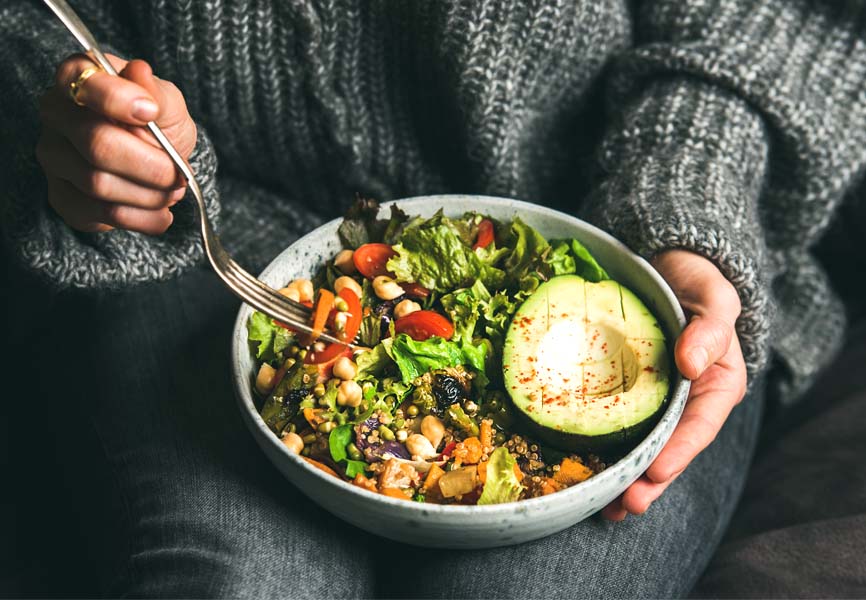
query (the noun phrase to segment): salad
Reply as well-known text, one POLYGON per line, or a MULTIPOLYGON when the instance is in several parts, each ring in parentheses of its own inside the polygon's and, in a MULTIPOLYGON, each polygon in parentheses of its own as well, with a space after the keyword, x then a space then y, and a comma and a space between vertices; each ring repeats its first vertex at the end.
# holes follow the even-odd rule
POLYGON ((667 353, 661 328, 640 300, 611 278, 577 239, 548 240, 518 217, 504 222, 471 211, 455 219, 438 212, 431 218, 410 217, 393 204, 386 218, 380 218, 377 202, 360 198, 338 228, 344 248, 319 268, 315 278, 290 281, 280 293, 312 308, 312 335, 301 334, 257 311, 248 321, 248 338, 259 367, 255 381, 262 419, 287 448, 323 471, 373 493, 416 502, 479 505, 511 502, 550 494, 586 480, 606 468, 602 458, 646 431, 660 412, 667 390, 667 353), (326 344, 316 339, 326 326, 344 343, 326 344))

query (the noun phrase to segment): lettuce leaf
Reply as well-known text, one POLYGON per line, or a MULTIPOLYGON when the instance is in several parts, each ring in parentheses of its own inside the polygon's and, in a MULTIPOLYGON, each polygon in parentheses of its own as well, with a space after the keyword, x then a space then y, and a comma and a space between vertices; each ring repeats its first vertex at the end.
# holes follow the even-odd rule
POLYGON ((591 282, 596 282, 610 278, 606 271, 601 267, 584 245, 574 238, 568 239, 551 241, 552 250, 542 259, 549 270, 548 275, 552 276, 568 274, 576 274, 591 282))
POLYGON ((387 344, 383 344, 388 354, 397 365, 404 384, 408 384, 420 376, 432 370, 468 364, 481 373, 484 373, 484 356, 486 352, 486 346, 481 343, 477 346, 464 342, 459 344, 435 336, 423 341, 416 341, 405 334, 399 334, 387 344))
POLYGON ((544 258, 544 262, 549 266, 554 276, 559 275, 574 274, 576 269, 575 261, 571 253, 571 249, 568 243, 563 241, 555 245, 550 253, 544 258))
POLYGON ((269 362, 281 357, 282 351, 293 343, 295 338, 289 331, 278 325, 269 317, 263 313, 256 311, 251 314, 248 323, 248 339, 251 344, 255 344, 255 355, 258 360, 269 362))
POLYGON ((505 273, 476 254, 466 240, 468 226, 465 222, 444 217, 441 211, 430 219, 411 224, 405 228, 398 244, 393 247, 397 254, 388 261, 387 268, 396 275, 397 281, 416 282, 429 289, 446 293, 465 286, 480 278, 488 287, 500 288, 505 279, 505 273))
POLYGON ((491 455, 487 465, 486 480, 481 495, 478 500, 477 505, 497 504, 517 501, 523 488, 514 471, 515 460, 505 447, 498 447, 491 455))
POLYGON ((408 216, 399 208, 395 205, 390 206, 390 218, 386 220, 377 218, 380 206, 378 202, 372 199, 358 198, 347 212, 345 217, 338 229, 338 234, 344 246, 353 249, 370 242, 383 242, 391 245, 398 238, 403 227, 408 220, 408 216))
POLYGON ((364 378, 370 376, 377 377, 381 377, 385 370, 392 362, 386 350, 384 345, 380 343, 375 346, 370 350, 357 355, 356 362, 358 369, 358 378, 364 378))
POLYGON ((453 340, 458 341, 471 342, 474 336, 474 332, 479 318, 481 301, 475 290, 476 285, 480 285, 486 294, 486 289, 478 280, 472 288, 462 288, 441 297, 440 302, 450 317, 454 328, 453 340))
POLYGON ((329 450, 332 458, 336 463, 346 462, 346 476, 353 479, 357 474, 364 474, 368 467, 367 463, 361 461, 349 459, 346 449, 347 445, 352 442, 353 430, 353 426, 349 424, 344 424, 332 430, 328 439, 329 450))
POLYGON ((505 236, 505 246, 511 248, 511 252, 504 262, 504 270, 508 275, 509 285, 523 289, 527 284, 523 281, 537 270, 537 265, 549 247, 547 240, 535 229, 522 221, 519 217, 515 217, 505 236))
POLYGON ((598 263, 588 250, 577 239, 571 239, 570 242, 572 252, 575 258, 576 268, 576 274, 591 282, 595 283, 604 280, 611 279, 608 274, 598 263))

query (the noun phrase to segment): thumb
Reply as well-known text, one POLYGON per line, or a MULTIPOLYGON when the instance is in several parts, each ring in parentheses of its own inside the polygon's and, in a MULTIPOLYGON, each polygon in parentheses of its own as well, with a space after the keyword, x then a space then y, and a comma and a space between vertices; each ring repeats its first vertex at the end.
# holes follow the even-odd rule
POLYGON ((696 379, 711 365, 717 362, 728 352, 735 334, 735 323, 741 308, 739 297, 735 289, 713 263, 702 256, 683 250, 673 250, 660 255, 653 263, 671 286, 690 317, 690 321, 677 340, 674 355, 678 369, 689 379, 696 379))
POLYGON ((708 367, 721 359, 729 350, 734 333, 734 324, 712 314, 695 314, 677 341, 675 351, 675 358, 677 366, 684 376, 691 380, 697 379, 708 367))

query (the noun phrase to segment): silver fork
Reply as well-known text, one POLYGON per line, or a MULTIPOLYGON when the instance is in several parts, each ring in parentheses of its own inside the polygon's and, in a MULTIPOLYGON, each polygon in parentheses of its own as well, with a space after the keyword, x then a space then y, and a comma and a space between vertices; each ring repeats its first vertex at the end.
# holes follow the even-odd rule
MULTIPOLYGON (((186 181, 195 199, 200 218, 202 240, 206 255, 214 270, 232 292, 257 310, 261 311, 301 332, 312 333, 312 328, 309 323, 312 311, 308 307, 283 296, 239 266, 225 251, 218 237, 211 227, 200 188, 193 172, 155 122, 148 122, 147 127, 168 154, 186 181)), ((100 49, 93 35, 65 0, 43 0, 72 34, 90 57, 108 74, 118 76, 116 71, 100 49)), ((323 331, 318 337, 326 341, 344 344, 346 343, 323 331)))

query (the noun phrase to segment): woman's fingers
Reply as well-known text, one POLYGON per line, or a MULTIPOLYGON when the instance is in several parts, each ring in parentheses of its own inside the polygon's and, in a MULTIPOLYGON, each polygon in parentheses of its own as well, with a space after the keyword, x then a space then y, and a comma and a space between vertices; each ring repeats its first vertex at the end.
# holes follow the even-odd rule
POLYGON ((674 356, 678 368, 692 383, 690 394, 681 418, 670 439, 643 476, 628 488, 621 497, 605 509, 603 516, 615 520, 621 519, 625 513, 642 514, 716 437, 734 406, 742 399, 746 389, 746 369, 735 327, 741 308, 740 301, 735 289, 714 265, 705 258, 687 251, 674 250, 661 253, 652 262, 670 285, 686 311, 692 318, 677 340, 674 356))
POLYGON ((146 142, 126 129, 92 112, 83 111, 57 94, 49 94, 42 103, 42 119, 46 125, 69 140, 79 155, 98 170, 112 173, 130 180, 143 186, 166 190, 174 189, 181 182, 173 163, 164 150, 146 142))
MULTIPOLYGON (((87 108, 94 112, 119 122, 140 126, 157 118, 159 114, 159 106, 156 100, 147 89, 136 83, 120 77, 113 76, 100 70, 87 77, 76 94, 76 99, 87 108)), ((77 81, 82 73, 87 69, 96 66, 90 59, 81 55, 76 56, 62 63, 56 74, 56 86, 62 90, 68 90, 73 82, 77 81)), ((120 72, 129 65, 116 57, 110 56, 109 58, 116 70, 120 72)))
POLYGON ((70 227, 87 232, 105 231, 115 227, 152 235, 160 234, 166 231, 173 221, 173 215, 168 208, 149 210, 126 205, 100 201, 86 195, 78 190, 70 183, 55 177, 48 177, 48 187, 49 203, 70 227))
POLYGON ((739 343, 735 335, 732 341, 730 350, 723 359, 714 364, 697 380, 692 383, 693 388, 680 420, 671 438, 646 473, 649 480, 656 483, 665 483, 670 481, 687 467, 690 462, 714 440, 735 405, 743 398, 746 388, 746 370, 739 343))
POLYGON ((37 158, 47 174, 70 182, 80 191, 86 195, 99 200, 124 204, 151 210, 170 207, 184 197, 186 189, 184 185, 172 190, 164 190, 143 186, 110 172, 97 169, 81 157, 69 141, 57 134, 46 132, 41 138, 36 151, 37 158))
POLYGON ((628 513, 622 506, 622 496, 619 496, 605 507, 602 509, 601 514, 604 519, 611 521, 621 521, 625 519, 628 513))

